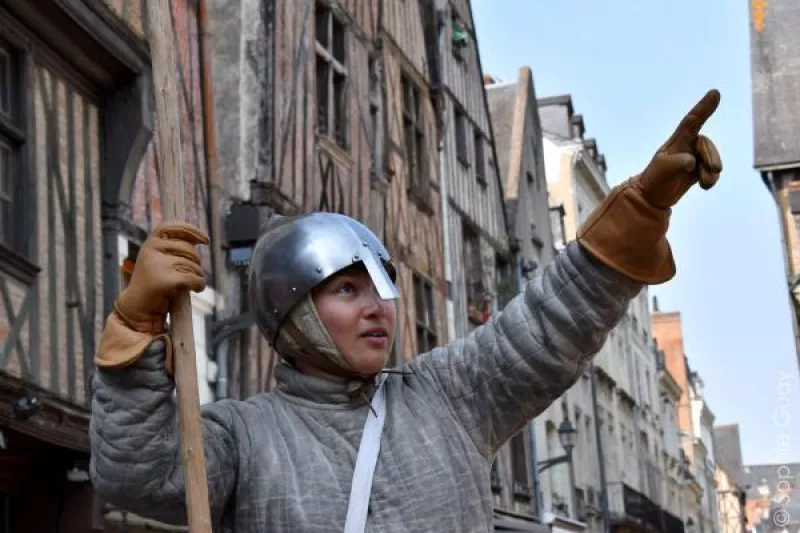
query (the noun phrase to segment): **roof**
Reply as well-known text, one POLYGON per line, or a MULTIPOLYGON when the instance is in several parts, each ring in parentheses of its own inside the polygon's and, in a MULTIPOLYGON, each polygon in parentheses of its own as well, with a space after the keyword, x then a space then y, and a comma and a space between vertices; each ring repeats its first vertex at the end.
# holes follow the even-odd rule
POLYGON ((784 511, 783 516, 790 520, 785 524, 788 531, 800 531, 800 487, 798 487, 798 475, 800 475, 800 463, 775 463, 777 464, 747 465, 743 466, 743 480, 748 500, 755 500, 768 499, 771 504, 771 514, 780 510, 784 511), (768 488, 768 492, 762 492, 763 488, 768 488))
POLYGON ((715 457, 718 463, 735 479, 738 484, 743 484, 743 468, 740 435, 738 424, 725 425, 715 426, 713 430, 715 445, 715 457))
POLYGON ((529 66, 521 66, 518 72, 517 82, 491 85, 485 87, 490 108, 491 120, 495 134, 495 140, 498 153, 502 154, 499 164, 503 170, 505 178, 505 198, 507 202, 517 200, 519 195, 521 170, 523 166, 525 148, 529 140, 526 136, 529 115, 533 122, 530 126, 536 136, 540 135, 540 122, 532 72, 529 66))
POLYGON ((542 129, 564 139, 571 139, 575 138, 571 122, 573 117, 577 117, 576 124, 578 121, 582 127, 583 122, 579 115, 574 115, 574 110, 571 95, 559 95, 557 96, 545 97, 537 100, 538 111, 541 123, 542 129))
POLYGON ((512 158, 512 131, 514 127, 515 120, 517 93, 517 83, 506 83, 502 85, 486 85, 486 91, 490 112, 490 118, 492 122, 495 135, 495 143, 498 154, 497 164, 501 174, 505 179, 504 189, 506 200, 518 197, 518 188, 511 187, 509 183, 509 163, 512 158))

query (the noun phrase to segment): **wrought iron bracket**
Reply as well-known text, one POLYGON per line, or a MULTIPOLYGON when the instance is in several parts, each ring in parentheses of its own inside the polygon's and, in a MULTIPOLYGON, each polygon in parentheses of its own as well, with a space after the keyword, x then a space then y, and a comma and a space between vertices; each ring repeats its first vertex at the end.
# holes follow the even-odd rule
POLYGON ((567 462, 570 460, 570 456, 566 454, 564 455, 542 461, 537 463, 539 474, 546 470, 555 465, 567 462))

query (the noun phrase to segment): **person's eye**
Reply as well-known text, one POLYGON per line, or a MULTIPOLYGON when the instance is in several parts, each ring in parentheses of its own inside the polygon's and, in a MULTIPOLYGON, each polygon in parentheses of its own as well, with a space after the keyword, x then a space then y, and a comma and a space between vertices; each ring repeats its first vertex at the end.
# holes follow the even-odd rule
POLYGON ((338 286, 337 291, 338 293, 345 294, 350 294, 354 292, 355 292, 356 288, 354 284, 350 282, 343 282, 338 286))

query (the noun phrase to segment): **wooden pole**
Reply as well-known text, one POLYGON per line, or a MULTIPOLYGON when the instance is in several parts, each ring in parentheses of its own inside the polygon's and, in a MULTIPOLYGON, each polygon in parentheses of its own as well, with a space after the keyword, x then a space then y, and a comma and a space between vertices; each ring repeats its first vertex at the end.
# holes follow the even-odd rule
MULTIPOLYGON (((170 311, 178 408, 181 454, 185 483, 188 527, 191 533, 212 533, 198 389, 190 294, 184 290, 173 299, 170 311)), ((180 133, 180 104, 178 96, 177 57, 173 42, 170 7, 171 0, 147 0, 150 50, 152 61, 156 116, 156 149, 160 169, 162 214, 165 221, 185 220, 184 185, 180 133)))

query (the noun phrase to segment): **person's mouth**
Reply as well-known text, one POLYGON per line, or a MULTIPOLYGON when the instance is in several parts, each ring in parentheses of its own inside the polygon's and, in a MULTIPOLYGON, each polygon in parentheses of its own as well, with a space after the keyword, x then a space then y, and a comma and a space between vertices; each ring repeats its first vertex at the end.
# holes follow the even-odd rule
POLYGON ((371 345, 377 347, 381 347, 385 346, 388 342, 388 331, 384 328, 370 328, 363 333, 359 336, 364 339, 371 345))

